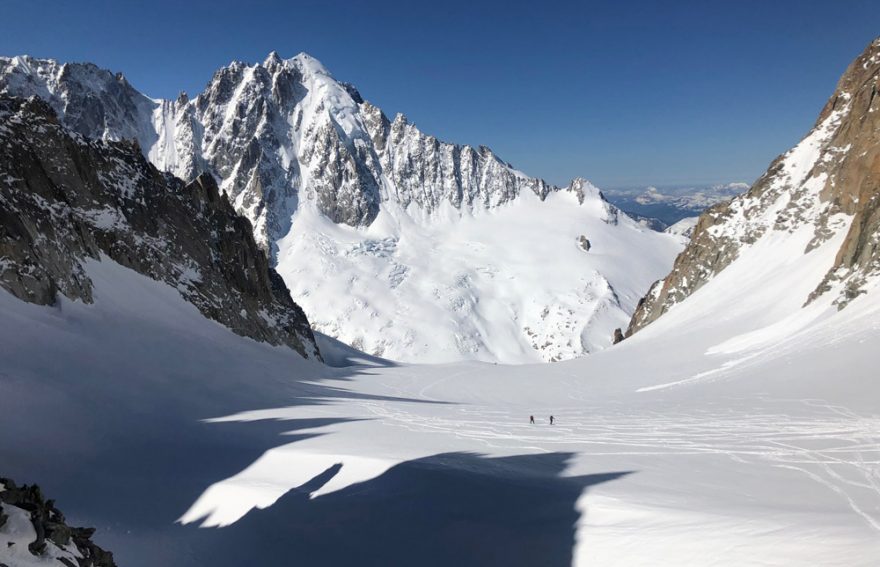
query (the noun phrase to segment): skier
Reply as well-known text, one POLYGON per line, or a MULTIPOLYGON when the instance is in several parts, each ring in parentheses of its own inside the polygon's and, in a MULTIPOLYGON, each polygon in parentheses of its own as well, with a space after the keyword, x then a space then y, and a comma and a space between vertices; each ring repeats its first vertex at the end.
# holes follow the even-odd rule
POLYGON ((530 424, 535 424, 535 420, 533 415, 530 415, 530 424))
POLYGON ((553 425, 554 423, 554 418, 555 420, 554 416, 551 415, 550 418, 550 424, 553 425))

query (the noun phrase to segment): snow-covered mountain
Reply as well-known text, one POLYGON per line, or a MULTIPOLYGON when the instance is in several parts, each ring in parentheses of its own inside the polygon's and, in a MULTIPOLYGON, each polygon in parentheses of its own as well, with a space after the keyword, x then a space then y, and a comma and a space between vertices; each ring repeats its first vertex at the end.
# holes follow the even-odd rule
POLYGON ((0 58, 0 92, 45 98, 69 128, 87 137, 108 140, 134 139, 153 165, 188 181, 205 170, 214 176, 239 213, 251 220, 257 242, 266 249, 315 328, 374 354, 401 360, 442 361, 470 358, 516 362, 572 358, 610 345, 613 329, 626 324, 638 298, 667 269, 681 245, 676 239, 643 229, 607 202, 596 188, 580 178, 561 188, 523 174, 485 148, 449 144, 424 133, 399 114, 392 121, 348 84, 337 81, 318 61, 305 53, 286 60, 273 53, 260 64, 233 63, 217 72, 203 92, 193 99, 155 100, 138 93, 123 77, 87 64, 66 64, 26 57, 0 58))
POLYGON ((699 217, 686 217, 673 224, 665 229, 664 232, 685 237, 688 239, 692 236, 694 227, 695 227, 698 221, 699 217))
POLYGON ((94 285, 85 268, 90 261, 114 262, 171 285, 204 315, 247 337, 289 347, 307 357, 319 357, 309 322, 253 239, 248 221, 236 214, 211 177, 205 174, 188 184, 157 170, 129 143, 86 139, 59 124, 54 111, 40 98, 23 99, 0 95, 0 287, 25 301, 43 305, 56 305, 60 297, 92 303, 94 285))
POLYGON ((750 290, 756 295, 764 295, 786 280, 790 285, 783 292, 805 308, 785 315, 770 335, 802 327, 829 306, 842 309, 855 298, 874 288, 880 280, 880 141, 880 122, 876 92, 880 89, 880 40, 876 40, 847 68, 813 128, 797 146, 776 159, 746 194, 710 209, 700 217, 687 248, 677 258, 671 273, 654 285, 639 306, 631 322, 628 335, 639 330, 728 272, 740 274, 741 281, 729 281, 728 297, 745 292, 753 280, 764 284, 765 290, 750 290), (786 273, 770 278, 783 265, 786 273))
MULTIPOLYGON (((874 567, 880 548, 880 491, 876 490, 880 421, 877 414, 876 346, 880 340, 880 295, 872 291, 802 332, 769 336, 769 342, 737 340, 773 320, 775 302, 793 313, 801 303, 774 284, 755 305, 739 296, 695 295, 634 336, 595 355, 551 365, 495 365, 469 361, 446 365, 388 365, 320 344, 325 360, 355 359, 355 366, 335 368, 304 359, 292 351, 244 338, 207 319, 173 287, 109 262, 88 262, 85 268, 94 284, 94 304, 60 298, 56 307, 32 305, 0 289, 0 460, 6 476, 40 483, 76 525, 96 526, 95 543, 112 551, 120 565, 204 567, 284 564, 290 557, 321 565, 529 566, 543 564, 583 566, 680 565, 806 565, 874 567)), ((768 287, 770 280, 750 282, 748 293, 768 287)), ((784 263, 772 276, 785 275, 784 263)))
POLYGON ((740 182, 735 182, 724 184, 717 184, 706 187, 691 188, 687 187, 681 187, 663 190, 653 186, 648 187, 635 197, 635 201, 643 205, 667 203, 682 209, 690 209, 707 208, 720 202, 728 200, 741 194, 749 189, 749 184, 740 182))

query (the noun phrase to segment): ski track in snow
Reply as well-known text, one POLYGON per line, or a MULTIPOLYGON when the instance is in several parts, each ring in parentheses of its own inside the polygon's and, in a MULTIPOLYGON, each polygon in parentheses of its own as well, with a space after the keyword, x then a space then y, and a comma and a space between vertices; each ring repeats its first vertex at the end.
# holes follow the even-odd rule
MULTIPOLYGON (((812 481, 818 490, 829 491, 864 522, 869 529, 880 532, 880 416, 861 415, 841 406, 814 399, 746 398, 707 403, 704 409, 668 407, 654 404, 649 408, 605 400, 600 406, 590 402, 593 393, 578 386, 575 378, 557 384, 566 394, 567 405, 555 402, 551 410, 540 402, 525 406, 520 399, 513 403, 484 404, 477 396, 467 403, 445 398, 439 390, 458 397, 469 370, 462 370, 422 382, 415 374, 397 382, 379 374, 369 389, 371 395, 444 402, 426 411, 423 404, 386 399, 338 400, 318 409, 321 415, 336 415, 338 409, 347 417, 379 423, 382 438, 402 440, 405 447, 438 447, 448 444, 463 450, 490 455, 563 453, 575 455, 566 475, 583 465, 624 459, 649 472, 658 457, 691 457, 711 459, 705 466, 725 469, 724 459, 749 472, 769 467, 787 470, 812 481), (528 424, 528 415, 536 415, 537 424, 528 424), (548 418, 552 412, 557 423, 550 427, 548 418)), ((293 461, 321 472, 334 463, 345 465, 348 456, 368 457, 358 442, 346 438, 346 428, 332 427, 320 432, 328 434, 323 465, 315 467, 312 450, 295 442, 269 451, 288 452, 293 461)), ((315 418, 314 408, 293 407, 276 410, 275 419, 315 418)), ((348 484, 373 479, 356 473, 346 480, 318 490, 313 497, 345 488, 348 484)), ((214 511, 204 526, 221 517, 231 518, 223 502, 214 500, 209 507, 214 511)), ((431 453, 409 454, 405 448, 391 461, 400 462, 431 453)), ((234 477, 233 482, 248 484, 246 471, 243 477, 234 477)), ((243 415, 220 418, 237 422, 243 415)), ((374 474, 382 474, 388 467, 378 467, 374 474)), ((254 415, 246 419, 273 418, 254 415)))
POLYGON ((585 409, 578 406, 555 411, 556 425, 528 424, 522 413, 477 406, 462 406, 443 416, 429 416, 405 409, 406 405, 377 402, 361 402, 364 411, 387 425, 419 434, 443 434, 484 445, 489 452, 499 449, 529 452, 537 451, 574 450, 588 456, 617 455, 643 456, 666 455, 722 455, 741 463, 764 464, 798 471, 839 495, 873 529, 880 531, 880 417, 860 416, 844 408, 826 404, 818 400, 790 400, 794 410, 800 403, 814 410, 824 410, 824 416, 775 413, 741 413, 728 410, 666 414, 647 411, 633 414, 623 410, 609 414, 606 407, 585 409), (865 506, 866 492, 874 498, 865 506))

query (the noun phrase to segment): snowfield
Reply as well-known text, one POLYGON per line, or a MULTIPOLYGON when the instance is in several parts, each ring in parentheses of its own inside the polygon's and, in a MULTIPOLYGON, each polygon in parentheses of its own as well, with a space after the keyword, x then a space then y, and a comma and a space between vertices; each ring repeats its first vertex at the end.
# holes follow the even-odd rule
POLYGON ((664 276, 683 243, 679 237, 660 234, 642 227, 602 199, 597 189, 586 184, 583 204, 573 192, 553 192, 542 201, 529 192, 495 209, 464 212, 447 205, 437 214, 420 218, 414 206, 408 211, 387 203, 369 228, 353 228, 333 223, 306 202, 295 213, 290 234, 279 242, 278 270, 290 288, 292 297, 305 310, 314 329, 374 355, 405 362, 434 363, 473 359, 491 362, 522 363, 571 359, 611 346, 614 328, 626 327, 639 299, 654 281, 664 276))
POLYGON ((783 242, 759 242, 747 255, 648 328, 613 348, 570 362, 513 366, 477 362, 427 366, 396 364, 362 355, 328 338, 321 345, 331 367, 305 361, 289 350, 242 338, 204 318, 173 289, 105 261, 88 265, 97 303, 90 306, 62 299, 58 307, 37 307, 0 292, 0 431, 0 457, 6 476, 39 484, 59 502, 72 524, 97 526, 96 543, 114 551, 120 565, 363 564, 486 565, 874 565, 880 553, 880 417, 877 410, 876 345, 880 335, 880 295, 870 292, 839 312, 820 300, 801 310, 804 274, 831 263, 833 242, 804 256, 797 236, 783 242))

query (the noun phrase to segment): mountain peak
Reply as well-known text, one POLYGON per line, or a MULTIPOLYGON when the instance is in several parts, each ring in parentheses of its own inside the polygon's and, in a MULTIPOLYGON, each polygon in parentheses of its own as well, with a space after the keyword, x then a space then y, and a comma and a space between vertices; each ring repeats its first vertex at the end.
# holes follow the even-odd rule
POLYGON ((268 55, 264 61, 263 64, 264 67, 267 67, 280 64, 282 60, 277 51, 273 50, 268 55))
POLYGON ((30 74, 35 72, 40 68, 44 67, 53 69, 58 67, 59 63, 53 59, 41 59, 25 54, 8 57, 0 57, 0 63, 6 63, 3 66, 20 69, 22 72, 30 74))
POLYGON ((588 180, 579 176, 572 179, 566 189, 577 195, 579 203, 583 204, 587 198, 597 198, 602 201, 607 201, 597 186, 588 180))
POLYGON ((301 52, 288 61, 292 61, 300 70, 305 75, 318 75, 316 74, 331 76, 330 72, 326 68, 320 61, 311 55, 305 52, 301 52))

